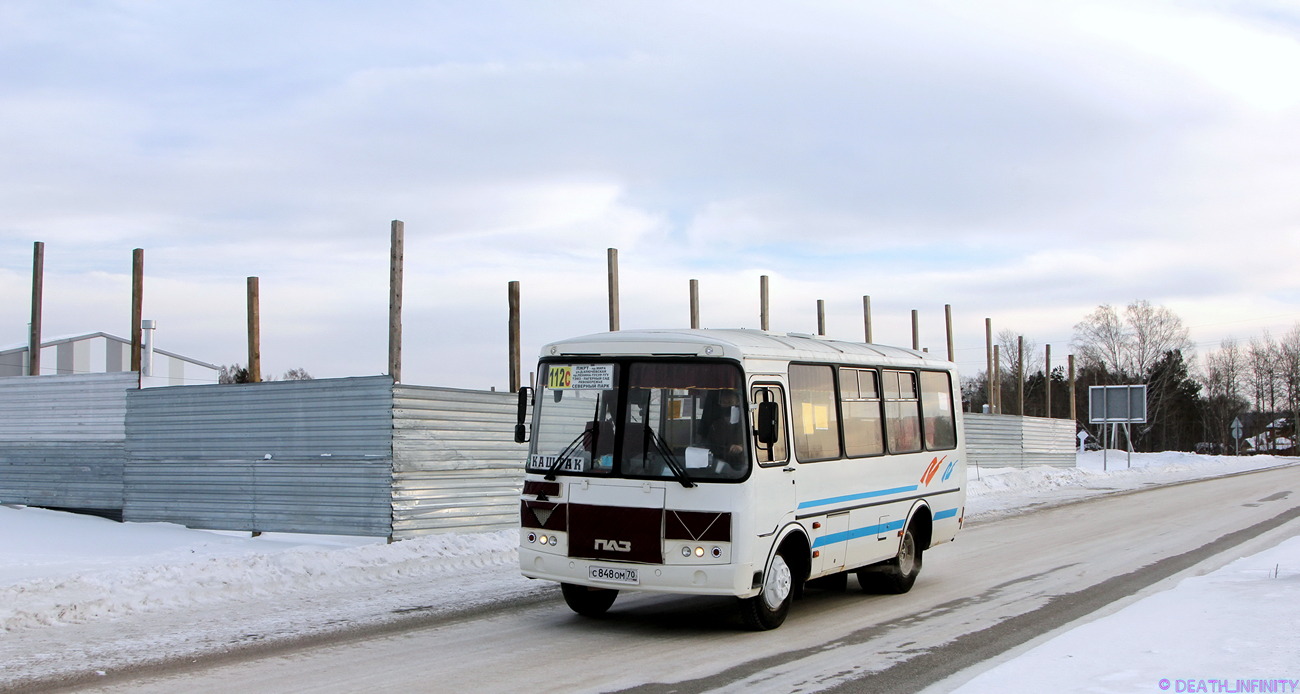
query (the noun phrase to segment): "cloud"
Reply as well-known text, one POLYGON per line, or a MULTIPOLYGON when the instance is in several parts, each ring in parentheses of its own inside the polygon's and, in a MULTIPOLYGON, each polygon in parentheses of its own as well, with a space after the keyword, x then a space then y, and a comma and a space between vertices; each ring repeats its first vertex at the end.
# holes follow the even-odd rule
MULTIPOLYGON (((1296 179, 1300 16, 1288 3, 1034 2, 999 0, 972 6, 949 3, 619 3, 424 5, 95 2, 67 12, 36 1, 0 7, 0 109, 7 125, 0 139, 0 287, 24 297, 32 240, 47 241, 47 273, 62 294, 47 308, 51 322, 81 333, 122 321, 131 247, 147 248, 148 307, 177 351, 220 363, 241 360, 244 277, 262 278, 268 371, 301 366, 320 376, 380 372, 385 366, 389 219, 406 222, 408 380, 474 387, 504 383, 505 282, 523 282, 526 362, 545 340, 604 329, 605 248, 621 249, 624 326, 685 325, 688 279, 701 279, 706 325, 756 327, 758 274, 772 277, 775 327, 812 332, 816 298, 826 299, 836 336, 858 337, 862 294, 872 294, 883 336, 910 342, 910 309, 922 308, 928 342, 944 303, 956 305, 964 341, 981 348, 983 316, 1059 336, 1096 304, 1144 298, 1189 307, 1245 296, 1281 311, 1298 297, 1286 259, 1300 241, 1300 206, 1289 186, 1296 179)), ((0 306, 3 325, 25 326, 25 300, 0 306)))

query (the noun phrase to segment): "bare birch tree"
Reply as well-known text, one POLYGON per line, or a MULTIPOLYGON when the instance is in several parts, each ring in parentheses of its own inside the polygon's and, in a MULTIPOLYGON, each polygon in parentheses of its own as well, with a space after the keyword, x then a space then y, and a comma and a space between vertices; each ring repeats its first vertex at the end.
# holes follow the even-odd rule
POLYGON ((1286 387, 1287 407, 1288 411, 1295 413, 1300 412, 1300 322, 1283 337, 1279 344, 1280 358, 1280 367, 1282 371, 1282 378, 1286 387))
POLYGON ((1102 305, 1075 326, 1075 333, 1072 345, 1082 367, 1096 369, 1117 375, 1125 373, 1127 346, 1130 341, 1129 330, 1111 305, 1102 305))
POLYGON ((1279 351, 1270 333, 1266 330, 1263 335, 1251 338, 1247 353, 1248 367, 1246 373, 1248 385, 1254 400, 1255 410, 1261 412, 1275 412, 1278 374, 1277 364, 1279 351))
POLYGON ((1120 379, 1145 381, 1169 351, 1187 352, 1192 346, 1187 329, 1174 311, 1162 306, 1155 306, 1145 300, 1139 300, 1127 305, 1122 316, 1110 305, 1102 305, 1075 326, 1075 334, 1072 346, 1085 367, 1102 370, 1120 379))

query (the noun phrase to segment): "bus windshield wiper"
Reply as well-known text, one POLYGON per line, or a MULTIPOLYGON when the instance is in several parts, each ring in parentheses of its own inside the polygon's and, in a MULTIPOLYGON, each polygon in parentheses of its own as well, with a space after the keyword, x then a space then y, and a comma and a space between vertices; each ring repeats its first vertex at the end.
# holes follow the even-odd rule
POLYGON ((655 451, 659 453, 682 486, 688 488, 696 486, 687 473, 671 449, 653 427, 646 425, 645 429, 646 433, 646 444, 643 448, 643 458, 647 450, 652 443, 655 451))
MULTIPOLYGON (((593 419, 591 426, 583 431, 561 451, 556 460, 549 469, 544 479, 554 482, 558 469, 563 466, 569 455, 575 451, 579 443, 589 444, 594 456, 596 440, 598 436, 599 420, 593 419)), ((593 414, 594 418, 599 417, 601 399, 599 393, 596 398, 595 410, 593 414)))
POLYGON ((579 444, 584 442, 593 432, 589 429, 582 432, 562 450, 557 456, 556 460, 548 470, 544 478, 549 481, 554 481, 558 470, 567 461, 570 454, 574 452, 579 444))

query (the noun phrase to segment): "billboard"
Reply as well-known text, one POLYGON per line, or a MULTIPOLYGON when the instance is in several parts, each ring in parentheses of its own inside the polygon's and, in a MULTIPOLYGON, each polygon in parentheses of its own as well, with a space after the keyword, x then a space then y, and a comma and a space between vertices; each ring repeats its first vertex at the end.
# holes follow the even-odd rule
POLYGON ((1089 386, 1089 423, 1145 423, 1147 419, 1146 396, 1146 384, 1141 385, 1089 386))

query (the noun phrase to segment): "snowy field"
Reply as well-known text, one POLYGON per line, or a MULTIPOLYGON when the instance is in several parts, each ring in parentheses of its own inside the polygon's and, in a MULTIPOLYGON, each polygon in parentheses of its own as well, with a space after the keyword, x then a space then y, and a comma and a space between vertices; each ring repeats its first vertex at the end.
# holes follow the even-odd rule
MULTIPOLYGON (((34 678, 84 671, 88 664, 102 672, 153 661, 251 647, 304 636, 326 635, 358 626, 375 627, 413 615, 451 614, 509 598, 550 595, 554 585, 522 579, 515 563, 516 531, 431 536, 387 545, 382 539, 210 532, 161 523, 126 523, 18 506, 0 505, 0 689, 34 678)), ((1086 692, 1299 691, 1300 650, 1295 646, 1300 615, 1300 540, 1299 536, 1209 574, 1193 577, 1046 641, 965 683, 960 692, 1025 691, 1086 692), (1274 689, 1238 689, 1237 679, 1273 681, 1274 689)), ((1101 452, 1079 454, 1077 468, 971 469, 967 519, 976 523, 1088 497, 1293 463, 1290 458, 1206 456, 1179 453, 1133 454, 1130 468, 1123 452, 1110 451, 1105 472, 1101 452)))

